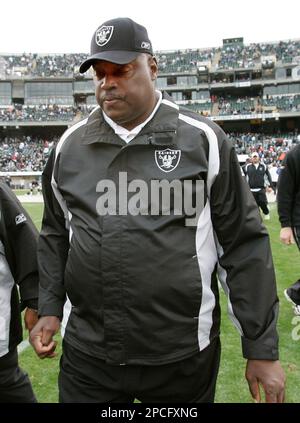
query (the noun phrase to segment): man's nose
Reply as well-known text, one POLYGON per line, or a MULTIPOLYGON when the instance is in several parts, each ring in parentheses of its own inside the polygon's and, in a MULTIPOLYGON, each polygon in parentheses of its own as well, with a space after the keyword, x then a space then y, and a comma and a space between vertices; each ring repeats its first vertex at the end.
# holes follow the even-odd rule
POLYGON ((117 84, 116 81, 115 77, 112 75, 105 75, 102 80, 101 83, 101 88, 104 89, 108 89, 116 87, 117 84))

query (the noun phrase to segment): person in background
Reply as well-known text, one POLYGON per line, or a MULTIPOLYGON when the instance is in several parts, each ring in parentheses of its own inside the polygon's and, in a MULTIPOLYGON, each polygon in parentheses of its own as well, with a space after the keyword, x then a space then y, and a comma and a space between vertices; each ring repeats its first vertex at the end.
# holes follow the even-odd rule
POLYGON ((220 312, 217 273, 228 296, 230 314, 241 336, 243 353, 247 361, 246 376, 251 394, 256 401, 261 401, 260 384, 264 389, 266 402, 284 402, 284 373, 278 360, 278 338, 276 328, 278 305, 275 277, 268 236, 249 188, 243 178, 233 146, 220 127, 210 120, 191 111, 178 107, 169 95, 155 89, 158 67, 146 28, 128 18, 117 18, 105 22, 96 29, 91 41, 91 56, 80 65, 80 72, 85 73, 92 66, 98 107, 85 119, 67 130, 52 153, 43 174, 43 190, 45 209, 38 251, 40 276, 39 321, 31 332, 30 340, 40 358, 54 355, 55 343, 53 337, 60 327, 66 295, 72 303, 65 330, 59 378, 59 402, 133 402, 135 398, 143 402, 193 402, 213 402, 220 359, 220 312), (170 198, 166 190, 154 193, 158 183, 170 186, 170 198))
POLYGON ((269 166, 269 171, 271 178, 274 190, 274 194, 276 195, 277 191, 277 187, 280 170, 280 169, 274 161, 270 167, 269 166))
POLYGON ((8 187, 12 186, 11 185, 11 178, 8 174, 6 177, 5 175, 5 182, 8 187))
MULTIPOLYGON (((277 200, 279 220, 281 225, 280 238, 281 242, 287 245, 297 244, 299 251, 300 249, 300 145, 296 145, 291 151, 287 153, 279 176, 278 185, 277 200)), ((300 278, 298 280, 286 289, 285 289, 284 293, 287 299, 293 304, 295 313, 296 315, 300 315, 300 278)))
POLYGON ((36 255, 38 232, 30 218, 12 191, 6 184, 1 182, 0 187, 0 403, 32 403, 37 402, 28 376, 19 366, 17 346, 22 340, 21 310, 25 310, 24 315, 25 328, 30 331, 38 320, 37 310, 38 304, 38 275, 36 255))
POLYGON ((275 194, 275 190, 273 184, 269 171, 267 167, 264 163, 260 162, 260 158, 258 152, 253 152, 251 156, 252 162, 246 165, 243 169, 245 176, 258 207, 263 211, 265 221, 270 219, 270 212, 268 206, 268 202, 266 194, 266 178, 270 186, 275 194))

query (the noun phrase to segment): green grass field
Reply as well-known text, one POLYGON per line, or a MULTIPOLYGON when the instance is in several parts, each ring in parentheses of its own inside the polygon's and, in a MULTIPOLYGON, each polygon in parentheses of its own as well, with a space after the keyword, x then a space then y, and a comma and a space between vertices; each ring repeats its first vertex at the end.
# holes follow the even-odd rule
MULTIPOLYGON (((281 305, 278 328, 280 337, 280 358, 287 377, 287 383, 286 402, 295 403, 300 403, 300 341, 292 340, 292 331, 295 327, 292 322, 294 316, 291 305, 284 297, 283 290, 300 277, 300 257, 296 246, 284 246, 279 241, 279 224, 274 204, 272 205, 271 220, 266 222, 271 240, 273 256, 276 270, 278 290, 281 305)), ((216 403, 243 403, 252 402, 244 375, 246 361, 242 357, 239 335, 227 315, 227 308, 225 296, 221 290, 222 318, 222 357, 216 393, 216 403)), ((31 348, 26 349, 20 356, 20 365, 28 372, 39 402, 53 403, 58 401, 57 380, 61 343, 58 335, 59 345, 57 358, 40 360, 35 354, 31 348)), ((40 229, 42 209, 42 204, 23 204, 32 217, 36 225, 40 229)))

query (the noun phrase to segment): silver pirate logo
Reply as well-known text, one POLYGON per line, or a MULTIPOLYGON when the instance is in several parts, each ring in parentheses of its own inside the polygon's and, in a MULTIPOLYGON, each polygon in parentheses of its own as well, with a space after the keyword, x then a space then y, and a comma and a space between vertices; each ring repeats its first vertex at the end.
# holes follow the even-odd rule
POLYGON ((178 165, 180 160, 181 155, 181 151, 179 150, 166 149, 164 150, 156 150, 155 153, 155 159, 156 163, 159 168, 160 169, 165 172, 170 172, 174 170, 178 165))
POLYGON ((114 28, 113 26, 102 26, 96 31, 95 36, 95 40, 97 45, 102 46, 106 45, 108 43, 112 36, 114 28))

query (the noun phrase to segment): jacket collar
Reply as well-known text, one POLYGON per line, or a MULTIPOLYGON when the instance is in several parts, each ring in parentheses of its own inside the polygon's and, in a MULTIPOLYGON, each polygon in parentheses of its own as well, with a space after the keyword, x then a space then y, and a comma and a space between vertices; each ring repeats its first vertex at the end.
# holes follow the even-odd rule
MULTIPOLYGON (((178 107, 167 93, 163 93, 163 99, 159 108, 151 121, 149 121, 141 131, 128 145, 147 144, 151 144, 159 146, 167 145, 171 145, 175 143, 176 133, 178 122, 178 118, 179 112, 178 107)), ((126 142, 116 135, 111 127, 105 121, 100 107, 98 106, 89 116, 86 123, 82 137, 83 139, 83 144, 104 143, 115 144, 125 146, 126 142)))

